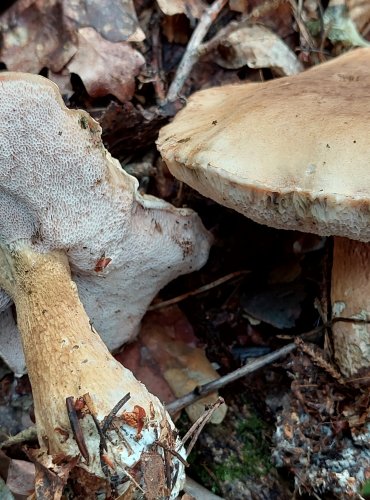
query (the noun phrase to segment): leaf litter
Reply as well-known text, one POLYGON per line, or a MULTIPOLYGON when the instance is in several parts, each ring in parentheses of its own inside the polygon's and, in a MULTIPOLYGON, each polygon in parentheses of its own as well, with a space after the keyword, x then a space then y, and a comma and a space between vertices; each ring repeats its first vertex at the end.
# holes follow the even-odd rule
MULTIPOLYGON (((210 380, 234 371, 244 361, 278 349, 322 323, 315 299, 326 285, 322 272, 328 249, 324 240, 312 241, 311 236, 262 228, 210 202, 173 180, 155 152, 154 142, 160 128, 184 105, 187 97, 196 90, 230 82, 259 81, 297 72, 336 56, 349 46, 368 45, 370 13, 366 1, 330 2, 324 12, 319 2, 272 1, 183 1, 115 0, 111 2, 91 0, 17 0, 1 11, 0 22, 2 40, 0 60, 7 70, 41 73, 58 83, 68 106, 85 108, 100 122, 109 151, 142 180, 141 190, 161 196, 178 206, 195 207, 215 236, 214 250, 208 265, 196 275, 180 278, 160 293, 163 301, 185 295, 176 307, 147 314, 139 340, 118 354, 152 390, 168 403, 210 380), (239 279, 204 291, 204 285, 245 269, 253 270, 239 279), (194 381, 190 374, 181 375, 180 391, 176 386, 174 370, 186 370, 204 374, 194 381), (248 234, 248 242, 240 241, 240 234, 248 234)), ((355 496, 370 477, 369 436, 369 398, 365 372, 362 379, 343 384, 328 356, 326 329, 322 327, 313 345, 303 342, 295 353, 221 389, 229 409, 219 426, 209 425, 204 429, 190 459, 194 477, 225 498, 298 498, 302 494, 321 498, 355 496)), ((30 425, 30 388, 15 380, 5 367, 1 375, 0 427, 3 441, 30 425)), ((7 444, 7 467, 0 467, 4 496, 28 495, 34 468, 19 443, 7 444)), ((37 460, 37 449, 28 448, 26 452, 36 468, 36 489, 43 498, 53 498, 67 488, 79 488, 79 477, 69 478, 69 467, 59 464, 43 464, 37 460)), ((139 434, 144 417, 138 408, 125 416, 139 434)), ((178 422, 181 429, 191 424, 183 415, 178 422)), ((191 420, 201 417, 204 405, 199 408, 191 420)), ((100 486, 91 484, 91 493, 100 486)))

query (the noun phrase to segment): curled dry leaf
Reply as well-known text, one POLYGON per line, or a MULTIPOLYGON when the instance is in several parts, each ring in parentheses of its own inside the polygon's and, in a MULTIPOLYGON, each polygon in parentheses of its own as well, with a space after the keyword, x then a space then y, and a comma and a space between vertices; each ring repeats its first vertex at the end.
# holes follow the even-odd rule
MULTIPOLYGON (((130 345, 116 357, 123 365, 127 367, 148 387, 151 392, 167 403, 193 390, 197 385, 201 385, 220 377, 206 357, 203 350, 195 347, 197 341, 192 328, 187 319, 177 306, 171 306, 160 310, 147 313, 144 318, 140 334, 137 342, 130 345)), ((213 404, 217 399, 218 394, 214 393, 187 407, 188 416, 194 423, 204 412, 204 406, 213 404)), ((216 424, 221 422, 227 411, 226 405, 221 405, 212 416, 211 422, 216 424)))
POLYGON ((73 27, 64 16, 62 7, 60 2, 55 0, 19 0, 0 17, 0 30, 2 34, 1 55, 0 60, 6 64, 9 70, 37 73, 45 66, 56 72, 60 71, 77 51, 77 36, 73 27))
POLYGON ((68 101, 73 94, 74 93, 70 78, 70 73, 65 67, 61 72, 55 73, 49 70, 47 75, 48 79, 54 82, 58 87, 62 95, 65 102, 68 101))
POLYGON ((158 5, 164 14, 171 16, 178 14, 184 14, 188 16, 186 17, 200 18, 205 8, 205 3, 201 0, 157 0, 158 5))
POLYGON ((69 71, 78 74, 81 78, 85 86, 88 93, 93 97, 99 97, 109 94, 113 95, 123 102, 130 100, 134 93, 135 89, 135 77, 139 72, 145 61, 142 55, 131 47, 127 42, 113 43, 104 39, 92 28, 83 28, 78 31, 78 51, 68 65, 69 71))
POLYGON ((247 65, 252 68, 270 68, 279 75, 290 75, 298 73, 303 69, 301 64, 292 50, 276 35, 264 26, 256 25, 244 26, 236 30, 220 41, 218 48, 218 56, 216 60, 219 65, 225 68, 232 69, 237 69, 247 65))
POLYGON ((327 38, 334 44, 338 42, 346 46, 361 47, 369 47, 370 43, 361 36, 354 21, 350 16, 345 3, 340 0, 336 0, 330 2, 322 17, 322 20, 313 21, 307 24, 313 36, 320 37, 322 32, 323 28, 327 38))
POLYGON ((1 56, 0 60, 6 64, 9 70, 37 73, 45 66, 55 72, 59 72, 70 60, 77 51, 78 44, 77 33, 78 28, 90 27, 94 29, 110 42, 139 41, 144 39, 144 35, 139 26, 132 0, 113 0, 109 2, 102 2, 98 0, 18 0, 13 6, 5 11, 0 17, 0 30, 2 34, 1 56))

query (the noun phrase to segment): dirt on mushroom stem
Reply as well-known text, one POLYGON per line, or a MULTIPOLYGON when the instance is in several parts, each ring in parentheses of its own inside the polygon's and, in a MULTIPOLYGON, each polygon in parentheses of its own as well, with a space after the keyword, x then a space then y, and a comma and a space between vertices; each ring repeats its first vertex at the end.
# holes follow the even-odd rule
POLYGON ((126 480, 125 487, 130 484, 129 477, 145 491, 151 488, 146 471, 148 462, 145 458, 148 452, 157 457, 158 478, 162 477, 162 484, 158 479, 156 487, 164 495, 174 499, 182 485, 184 477, 184 465, 174 456, 164 458, 164 453, 158 442, 183 454, 172 421, 156 397, 152 396, 133 375, 112 357, 97 333, 93 329, 78 296, 76 287, 71 278, 67 257, 61 252, 35 253, 31 248, 18 244, 10 248, 4 245, 0 246, 0 262, 2 271, 0 284, 14 300, 33 393, 38 436, 41 448, 45 454, 71 461, 73 457, 79 457, 77 465, 92 475, 105 479, 106 472, 102 469, 101 453, 102 449, 101 434, 97 429, 96 423, 103 424, 105 418, 120 399, 129 392, 130 398, 114 419, 114 426, 106 429, 106 463, 110 464, 120 481, 126 480), (79 422, 86 447, 83 451, 72 430, 65 400, 71 397, 75 400, 86 394, 90 397, 90 407, 94 408, 94 420, 88 412, 79 422), (134 418, 138 413, 139 408, 141 419, 134 418))

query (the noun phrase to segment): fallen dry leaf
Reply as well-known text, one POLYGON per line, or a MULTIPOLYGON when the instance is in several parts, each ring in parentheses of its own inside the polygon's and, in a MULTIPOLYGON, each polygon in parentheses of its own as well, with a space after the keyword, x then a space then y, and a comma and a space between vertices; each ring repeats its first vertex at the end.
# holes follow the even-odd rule
POLYGON ((248 294, 241 295, 241 303, 244 310, 251 317, 280 329, 288 329, 294 327, 302 312, 302 305, 307 296, 307 292, 304 286, 300 283, 280 283, 275 285, 271 285, 265 290, 248 294))
POLYGON ((162 402, 167 403, 174 401, 175 397, 173 392, 168 384, 164 379, 160 371, 158 364, 151 359, 147 350, 140 342, 140 340, 138 340, 124 347, 124 351, 116 355, 115 358, 135 374, 136 378, 144 383, 149 391, 157 396, 162 402))
POLYGON ((10 491, 15 495, 20 496, 27 497, 32 494, 34 490, 35 480, 35 466, 31 463, 23 460, 19 460, 13 459, 9 465, 8 474, 6 483, 10 491))
POLYGON ((191 29, 189 21, 185 15, 179 14, 171 16, 164 16, 162 23, 162 28, 163 34, 167 39, 170 43, 174 43, 182 45, 186 45, 188 42, 191 35, 191 29))
MULTIPOLYGON (((167 403, 191 391, 197 386, 220 377, 206 357, 204 351, 196 347, 197 339, 189 322, 177 306, 173 306, 147 313, 143 321, 141 331, 137 342, 127 348, 115 358, 127 367, 147 386, 149 390, 167 403)), ((191 421, 196 421, 204 412, 205 405, 212 405, 217 399, 217 394, 212 394, 185 408, 191 421)), ((212 423, 220 423, 226 414, 227 409, 226 405, 222 405, 214 413, 211 420, 212 423)))
POLYGON ((0 30, 2 34, 1 59, 10 71, 20 71, 37 73, 46 66, 55 72, 59 72, 77 51, 77 36, 72 25, 65 19, 60 1, 56 0, 18 0, 13 6, 5 11, 0 17, 0 30))
MULTIPOLYGON (((208 360, 203 350, 195 347, 195 338, 190 324, 177 307, 170 307, 148 313, 143 322, 140 335, 141 340, 157 363, 165 379, 178 398, 193 390, 196 386, 204 384, 220 377, 208 360), (166 315, 171 318, 171 323, 166 319, 166 315)), ((190 419, 194 422, 204 413, 204 406, 213 404, 217 399, 218 395, 213 393, 187 407, 186 411, 190 419)), ((226 405, 222 405, 213 413, 211 423, 220 423, 225 416, 227 409, 226 405)))
POLYGON ((74 92, 72 86, 70 78, 70 74, 67 69, 63 69, 61 72, 55 73, 49 70, 47 76, 47 77, 57 85, 63 97, 66 101, 70 99, 74 92))
POLYGON ((144 39, 144 34, 139 26, 132 0, 112 0, 106 3, 99 0, 18 0, 14 5, 5 11, 0 17, 0 30, 2 34, 1 61, 5 63, 9 70, 37 73, 44 67, 48 68, 55 72, 60 72, 78 50, 78 28, 92 27, 102 36, 111 42, 139 41, 144 39))
POLYGON ((157 0, 158 5, 163 13, 168 16, 172 16, 178 14, 184 14, 191 18, 200 18, 205 8, 205 3, 201 0, 157 0))
POLYGON ((228 69, 237 69, 247 65, 252 68, 271 68, 276 74, 284 76, 299 73, 303 68, 297 57, 291 49, 275 34, 266 27, 258 25, 253 25, 249 26, 244 26, 236 30, 220 41, 218 48, 218 55, 215 61, 221 66, 228 69))
POLYGON ((49 500, 59 500, 62 495, 63 489, 68 479, 70 473, 78 461, 79 457, 70 458, 68 461, 60 465, 53 463, 52 457, 39 449, 28 449, 26 452, 28 456, 35 466, 35 495, 36 499, 49 500))
POLYGON ((72 20, 78 27, 92 27, 106 39, 112 42, 130 41, 135 42, 142 41, 145 36, 139 25, 134 6, 133 0, 111 0, 107 1, 97 0, 61 0, 65 16, 72 20))
POLYGON ((78 31, 78 43, 79 47, 76 54, 67 66, 70 72, 76 73, 82 80, 89 95, 95 98, 111 94, 123 102, 131 99, 135 90, 135 76, 139 73, 141 68, 145 63, 143 56, 126 42, 113 43, 108 41, 103 38, 92 28, 83 28, 78 31))

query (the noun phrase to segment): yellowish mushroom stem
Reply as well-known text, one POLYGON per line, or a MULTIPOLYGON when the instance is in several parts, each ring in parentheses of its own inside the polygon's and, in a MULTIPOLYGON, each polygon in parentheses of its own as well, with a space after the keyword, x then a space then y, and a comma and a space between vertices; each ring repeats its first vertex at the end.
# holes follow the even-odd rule
POLYGON ((332 310, 333 318, 344 318, 358 320, 353 322, 341 321, 334 322, 333 331, 335 358, 342 373, 347 376, 353 376, 362 369, 369 369, 370 359, 370 244, 344 238, 336 237, 334 243, 331 293, 332 310))
MULTIPOLYGON (((33 393, 37 428, 40 445, 48 454, 69 457, 81 456, 78 465, 96 476, 105 477, 101 464, 101 438, 92 417, 88 414, 78 422, 82 430, 87 450, 87 457, 81 451, 71 427, 65 399, 72 397, 76 400, 86 394, 90 396, 96 419, 102 427, 105 418, 121 398, 129 392, 131 397, 115 417, 114 425, 108 429, 106 438, 108 463, 114 464, 114 474, 126 478, 133 475, 145 492, 145 470, 148 451, 160 459, 158 463, 167 473, 167 484, 161 486, 159 490, 173 498, 181 487, 184 476, 182 464, 175 456, 164 452, 164 448, 155 443, 160 442, 167 447, 183 454, 170 418, 158 400, 132 374, 113 358, 91 324, 78 296, 76 287, 71 278, 68 260, 62 252, 39 254, 26 247, 10 249, 0 245, 0 285, 10 294, 16 305, 18 325, 20 331, 33 393), (175 484, 168 484, 169 473, 175 484)), ((165 475, 158 470, 158 478, 165 475)))

